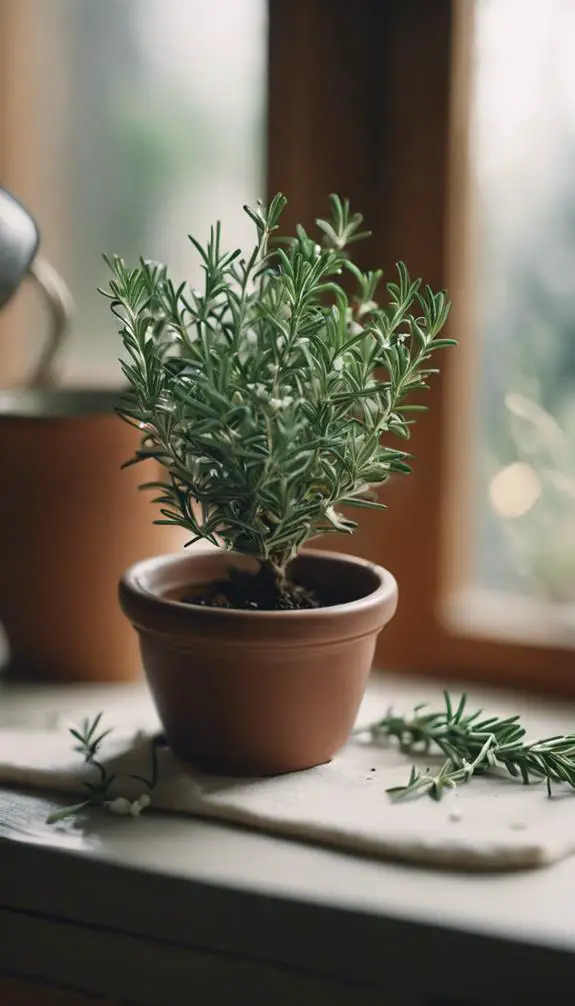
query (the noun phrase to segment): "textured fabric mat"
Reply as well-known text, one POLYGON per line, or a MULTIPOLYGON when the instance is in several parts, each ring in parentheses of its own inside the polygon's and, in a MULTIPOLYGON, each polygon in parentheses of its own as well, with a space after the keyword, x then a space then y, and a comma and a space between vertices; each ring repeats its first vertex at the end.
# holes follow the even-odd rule
MULTIPOLYGON (((445 795, 439 804, 426 797, 398 804, 391 803, 385 788, 407 782, 411 760, 392 746, 383 747, 353 739, 332 763, 304 772, 267 779, 234 779, 205 776, 180 763, 167 748, 158 747, 159 780, 146 813, 162 810, 216 819, 380 858, 390 858, 457 869, 468 868, 488 870, 543 866, 570 853, 575 846, 575 796, 558 789, 550 800, 544 784, 523 785, 507 778, 480 778, 445 795)), ((87 769, 74 752, 65 726, 52 729, 0 728, 0 783, 70 794, 72 803, 84 795, 83 780, 95 781, 94 769, 87 769)), ((151 733, 123 730, 113 708, 107 710, 105 725, 116 725, 113 735, 104 742, 101 760, 118 778, 111 795, 138 799, 145 787, 127 777, 132 773, 149 775, 151 733)))

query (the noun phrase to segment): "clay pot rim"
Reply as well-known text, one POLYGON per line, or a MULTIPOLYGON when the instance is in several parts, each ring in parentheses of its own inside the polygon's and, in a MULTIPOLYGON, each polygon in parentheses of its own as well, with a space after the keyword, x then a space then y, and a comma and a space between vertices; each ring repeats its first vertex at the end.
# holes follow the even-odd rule
POLYGON ((395 605, 398 591, 397 580, 387 569, 366 559, 345 553, 316 549, 300 553, 297 558, 309 560, 331 561, 363 568, 379 580, 379 586, 363 596, 338 604, 309 609, 270 611, 218 608, 195 606, 166 597, 143 584, 141 579, 151 572, 155 573, 170 567, 177 567, 187 561, 215 556, 240 558, 249 562, 249 557, 221 549, 205 548, 186 554, 178 553, 152 557, 137 562, 125 571, 120 582, 121 590, 140 597, 148 603, 152 602, 164 610, 174 613, 193 612, 196 617, 204 617, 228 621, 232 618, 246 622, 258 620, 268 622, 279 619, 284 623, 288 620, 339 619, 343 613, 353 610, 359 612, 383 605, 385 609, 395 605))

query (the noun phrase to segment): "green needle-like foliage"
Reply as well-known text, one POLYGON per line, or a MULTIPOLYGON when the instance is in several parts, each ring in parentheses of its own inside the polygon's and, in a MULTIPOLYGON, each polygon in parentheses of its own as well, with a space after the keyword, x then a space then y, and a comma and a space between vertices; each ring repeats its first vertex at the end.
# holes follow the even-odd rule
POLYGON ((552 784, 566 784, 575 790, 575 734, 558 735, 531 742, 526 742, 526 731, 517 715, 506 717, 483 717, 481 709, 469 714, 466 709, 467 699, 465 693, 455 705, 448 692, 444 692, 444 710, 426 712, 424 705, 416 706, 411 716, 405 717, 391 713, 359 732, 369 734, 374 741, 386 742, 390 738, 397 739, 402 751, 415 754, 442 753, 446 758, 436 772, 418 772, 414 765, 406 785, 391 788, 387 791, 394 801, 424 795, 440 800, 446 790, 467 782, 475 776, 498 770, 502 770, 528 784, 533 781, 545 781, 550 796, 552 784))
POLYGON ((287 564, 308 540, 326 532, 352 533, 357 524, 339 511, 342 506, 379 507, 374 490, 394 473, 409 471, 406 451, 386 445, 381 438, 410 436, 411 415, 423 406, 405 403, 411 393, 427 386, 431 353, 453 341, 438 338, 450 308, 445 294, 422 286, 399 262, 396 281, 387 283, 384 305, 376 300, 382 272, 361 272, 349 256, 347 247, 368 234, 361 232, 362 218, 337 196, 331 196, 331 220, 317 220, 321 244, 298 226, 294 237, 270 241, 287 201, 278 193, 267 207, 244 208, 256 228, 256 243, 249 257, 222 249, 220 223, 213 227, 206 247, 190 238, 203 263, 204 290, 174 285, 165 267, 145 260, 131 269, 118 257, 106 259, 113 275, 106 295, 119 322, 125 353, 121 366, 130 386, 121 416, 142 430, 142 442, 132 462, 154 457, 166 468, 165 480, 155 484, 162 522, 182 526, 190 532, 192 542, 201 539, 256 557, 283 581, 287 564))

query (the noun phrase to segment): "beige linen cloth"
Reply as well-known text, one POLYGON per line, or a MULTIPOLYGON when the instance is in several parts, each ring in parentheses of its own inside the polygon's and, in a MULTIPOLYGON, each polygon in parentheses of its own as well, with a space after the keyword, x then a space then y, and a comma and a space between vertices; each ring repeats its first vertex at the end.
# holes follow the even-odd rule
MULTIPOLYGON (((543 866, 566 855, 575 848, 575 795, 557 788, 551 800, 543 783, 526 787, 508 778, 479 778, 448 793, 439 804, 427 797, 402 803, 391 803, 385 788, 407 782, 411 760, 392 745, 381 747, 352 738, 346 748, 329 764, 299 773, 266 779, 236 779, 205 776, 178 761, 166 747, 158 747, 159 779, 146 812, 169 811, 215 819, 374 857, 447 867, 492 870, 543 866)), ((0 729, 0 783, 68 794, 71 803, 83 798, 83 781, 95 780, 94 769, 86 768, 74 750, 65 725, 59 723, 52 730, 17 727, 0 729)), ((112 734, 103 744, 101 759, 118 778, 111 795, 137 799, 146 789, 128 776, 132 774, 148 775, 153 728, 148 720, 147 730, 135 733, 124 707, 107 706, 102 726, 115 726, 112 734)))

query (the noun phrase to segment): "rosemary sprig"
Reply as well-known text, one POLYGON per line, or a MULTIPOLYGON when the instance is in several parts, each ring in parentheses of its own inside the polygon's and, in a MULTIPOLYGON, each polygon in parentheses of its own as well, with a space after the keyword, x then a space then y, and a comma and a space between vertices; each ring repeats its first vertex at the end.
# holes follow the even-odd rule
MULTIPOLYGON (((101 711, 91 722, 87 717, 79 727, 70 727, 69 732, 76 742, 73 749, 84 757, 84 763, 96 769, 96 782, 84 781, 83 785, 89 792, 88 799, 54 811, 47 818, 47 824, 53 824, 92 806, 111 805, 118 803, 122 806, 117 809, 121 813, 129 813, 132 805, 123 798, 119 798, 111 804, 109 800, 111 787, 116 778, 116 773, 108 773, 107 769, 97 758, 98 753, 104 739, 111 733, 111 729, 98 732, 103 713, 101 711)), ((152 740, 151 749, 151 759, 150 778, 132 774, 130 777, 141 782, 151 791, 155 786, 158 778, 158 762, 156 744, 152 740)), ((149 797, 140 798, 140 810, 149 803, 149 797)))
POLYGON ((466 713, 467 696, 463 693, 456 707, 448 693, 444 692, 445 707, 442 711, 424 712, 425 705, 417 705, 409 718, 390 713, 360 732, 368 732, 373 740, 396 739, 402 751, 415 754, 425 754, 437 749, 447 757, 435 775, 430 769, 420 773, 413 765, 407 785, 388 788, 387 793, 395 800, 424 795, 440 800, 446 790, 467 782, 474 776, 499 768, 527 783, 546 780, 548 796, 552 795, 552 783, 565 783, 575 790, 575 734, 553 736, 529 743, 525 741, 526 731, 517 715, 504 718, 493 716, 482 719, 482 710, 466 713))

